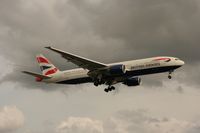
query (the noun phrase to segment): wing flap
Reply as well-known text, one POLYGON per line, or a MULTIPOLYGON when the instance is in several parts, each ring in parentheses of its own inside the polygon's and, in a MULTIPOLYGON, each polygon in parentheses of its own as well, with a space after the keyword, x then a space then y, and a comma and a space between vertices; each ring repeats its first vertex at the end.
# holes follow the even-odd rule
POLYGON ((37 77, 44 79, 48 79, 52 77, 48 76, 47 76, 40 74, 28 71, 23 71, 21 72, 32 76, 37 77))
POLYGON ((46 48, 60 54, 61 56, 69 61, 82 68, 90 70, 93 70, 105 67, 107 67, 107 65, 106 64, 91 60, 77 55, 67 52, 51 47, 44 47, 46 48))

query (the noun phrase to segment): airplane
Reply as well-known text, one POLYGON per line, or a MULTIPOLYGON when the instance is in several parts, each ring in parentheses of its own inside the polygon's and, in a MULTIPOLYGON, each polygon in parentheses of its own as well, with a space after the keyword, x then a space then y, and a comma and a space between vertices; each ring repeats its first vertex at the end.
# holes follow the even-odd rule
POLYGON ((64 58, 69 61, 81 68, 72 69, 72 70, 61 71, 56 67, 45 57, 41 54, 36 57, 40 67, 42 74, 32 72, 28 71, 21 71, 24 73, 36 77, 37 82, 53 83, 62 84, 73 84, 92 83, 96 86, 102 85, 104 84, 109 86, 103 90, 107 92, 115 90, 114 84, 121 83, 128 86, 139 86, 141 83, 141 76, 151 74, 161 73, 168 72, 168 78, 171 79, 172 77, 172 73, 178 68, 184 65, 184 61, 180 60, 179 58, 173 57, 164 56, 148 58, 145 59, 133 60, 121 62, 109 64, 106 64, 89 59, 67 52, 58 49, 53 47, 44 47, 59 54, 64 58))

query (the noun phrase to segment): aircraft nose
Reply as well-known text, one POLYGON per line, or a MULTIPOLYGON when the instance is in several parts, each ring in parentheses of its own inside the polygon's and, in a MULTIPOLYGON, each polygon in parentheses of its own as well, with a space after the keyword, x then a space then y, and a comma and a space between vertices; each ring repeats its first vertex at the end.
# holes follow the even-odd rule
POLYGON ((180 60, 180 65, 182 66, 186 63, 184 61, 180 60))

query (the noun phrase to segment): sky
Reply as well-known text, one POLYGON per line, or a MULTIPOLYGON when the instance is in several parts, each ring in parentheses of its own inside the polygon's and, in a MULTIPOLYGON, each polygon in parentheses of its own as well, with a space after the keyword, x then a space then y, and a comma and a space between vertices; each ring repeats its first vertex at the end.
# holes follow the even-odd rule
POLYGON ((1 63, 0 67, 1 71, 0 76, 0 133, 169 133, 200 133, 200 73, 199 48, 200 36, 200 1, 198 0, 155 0, 153 1, 145 0, 57 0, 0 0, 0 59, 1 63), (35 59, 36 54, 42 53, 52 61, 56 66, 62 70, 76 68, 76 66, 62 58, 58 55, 43 48, 46 46, 51 46, 94 60, 104 63, 110 63, 157 56, 172 56, 177 57, 185 61, 185 65, 173 73, 173 80, 168 80, 167 73, 142 77, 142 85, 138 87, 129 87, 120 84, 116 85, 117 90, 107 94, 103 91, 106 86, 95 87, 91 84, 73 85, 61 85, 36 83, 32 77, 21 73, 22 70, 27 70, 40 72, 35 59))

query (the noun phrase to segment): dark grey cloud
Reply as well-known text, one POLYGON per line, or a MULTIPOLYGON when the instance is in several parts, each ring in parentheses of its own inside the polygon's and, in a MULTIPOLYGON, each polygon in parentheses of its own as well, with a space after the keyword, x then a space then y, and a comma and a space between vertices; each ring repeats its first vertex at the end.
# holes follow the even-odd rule
POLYGON ((199 2, 195 0, 189 1, 183 1, 179 0, 171 1, 158 0, 151 2, 147 0, 137 0, 131 1, 133 0, 119 1, 121 0, 113 1, 109 0, 107 1, 103 1, 100 6, 96 9, 90 8, 85 4, 81 4, 77 1, 73 2, 81 11, 88 15, 88 11, 92 17, 93 16, 92 20, 96 33, 101 35, 104 38, 115 38, 122 39, 125 43, 127 48, 131 49, 133 51, 132 55, 137 57, 139 52, 143 56, 155 55, 162 54, 170 55, 179 56, 190 61, 191 57, 194 59, 191 61, 198 61, 198 57, 196 55, 199 50, 195 50, 198 46, 199 39, 198 34, 200 30, 198 24, 200 20, 199 15, 199 2), (188 50, 188 46, 189 46, 191 50, 188 50))
MULTIPOLYGON (((188 66, 180 71, 190 76, 177 79, 178 81, 189 84, 191 80, 194 84, 199 85, 198 75, 196 71, 189 71, 197 69, 200 66, 194 65, 199 63, 199 47, 198 42, 200 42, 198 35, 200 31, 199 25, 200 21, 199 12, 200 14, 200 2, 197 0, 184 1, 180 0, 158 0, 154 1, 142 0, 127 0, 123 1, 117 0, 98 0, 94 1, 88 0, 67 0, 59 1, 51 0, 42 2, 38 0, 34 1, 14 0, 2 0, 0 3, 0 36, 1 56, 16 64, 32 67, 19 67, 12 73, 3 79, 2 83, 9 80, 14 81, 25 82, 29 84, 34 85, 29 78, 19 73, 24 69, 39 71, 34 60, 34 56, 38 53, 43 53, 49 57, 59 68, 63 69, 72 68, 73 65, 67 63, 57 55, 46 51, 43 47, 50 45, 96 60, 107 63, 132 59, 143 58, 152 56, 163 55, 176 56, 186 61, 188 66)), ((149 83, 149 85, 162 85, 162 81, 158 79, 154 79, 158 81, 149 83)))

